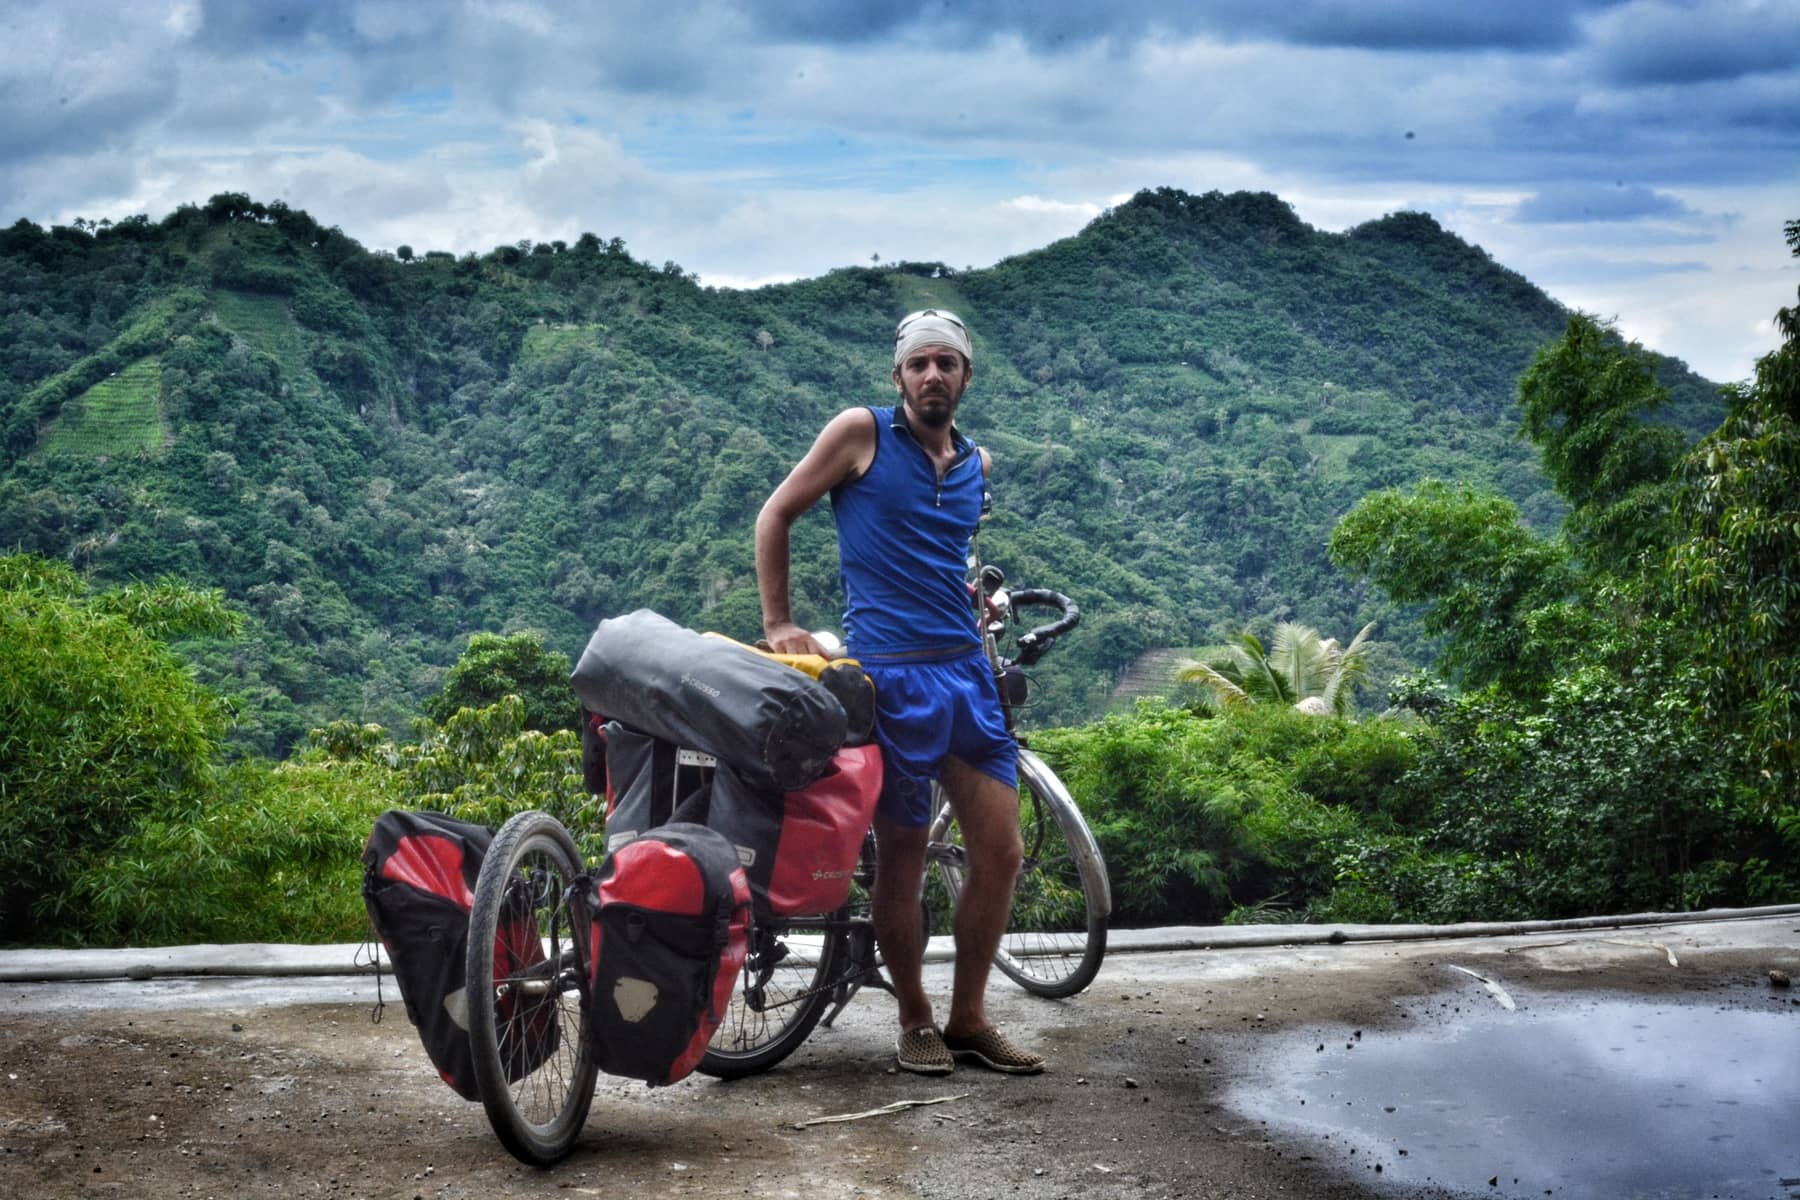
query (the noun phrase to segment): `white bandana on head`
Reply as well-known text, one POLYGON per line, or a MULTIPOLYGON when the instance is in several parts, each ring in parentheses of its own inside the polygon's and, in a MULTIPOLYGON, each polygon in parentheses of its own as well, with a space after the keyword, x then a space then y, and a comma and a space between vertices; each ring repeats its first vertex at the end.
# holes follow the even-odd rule
POLYGON ((909 315, 901 321, 896 331, 895 366, 901 365, 907 357, 922 347, 936 345, 947 346, 960 352, 968 363, 972 363, 972 350, 969 335, 962 321, 954 314, 941 310, 927 309, 909 315))

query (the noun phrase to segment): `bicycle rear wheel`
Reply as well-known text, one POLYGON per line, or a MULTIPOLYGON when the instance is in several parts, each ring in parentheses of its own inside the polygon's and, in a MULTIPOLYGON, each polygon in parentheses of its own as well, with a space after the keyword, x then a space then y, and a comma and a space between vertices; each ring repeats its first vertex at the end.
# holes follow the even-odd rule
POLYGON ((714 1078, 735 1079, 769 1070, 798 1048, 817 1025, 832 998, 834 975, 844 951, 844 933, 831 917, 761 918, 752 925, 750 949, 728 1008, 697 1069, 714 1078))
MULTIPOLYGON (((1065 786, 1036 754, 1021 747, 1018 760, 1020 820, 1024 857, 1016 884, 1009 923, 993 962, 1003 973, 1031 993, 1050 998, 1071 997, 1092 983, 1104 956, 1111 904, 1109 883, 1100 851, 1065 786)), ((937 862, 939 874, 953 906, 961 896, 965 867, 951 811, 945 804, 934 822, 931 841, 952 847, 937 862)))
POLYGON ((496 834, 479 875, 471 911, 466 973, 469 1037, 483 1106, 500 1141, 521 1161, 544 1167, 568 1155, 586 1119, 598 1073, 584 1012, 570 909, 569 884, 582 869, 579 854, 567 830, 549 814, 533 811, 514 816, 496 834))

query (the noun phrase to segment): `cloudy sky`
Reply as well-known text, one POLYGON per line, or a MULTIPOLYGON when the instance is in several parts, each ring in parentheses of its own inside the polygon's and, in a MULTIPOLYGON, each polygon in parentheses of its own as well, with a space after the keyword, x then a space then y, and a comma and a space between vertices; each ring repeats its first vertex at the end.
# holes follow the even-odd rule
POLYGON ((1617 319, 1624 332, 1720 381, 1743 378, 1776 338, 1770 318, 1800 282, 1780 227, 1800 214, 1800 0, 844 0, 615 0, 606 4, 525 0, 5 0, 0 19, 0 222, 162 214, 225 189, 288 201, 372 247, 485 251, 502 242, 616 235, 642 260, 678 262, 710 284, 742 286, 812 275, 879 256, 981 266, 1074 233, 1102 209, 1145 187, 1274 191, 1315 227, 1336 231, 1399 209, 1423 210, 1571 305, 1617 319))

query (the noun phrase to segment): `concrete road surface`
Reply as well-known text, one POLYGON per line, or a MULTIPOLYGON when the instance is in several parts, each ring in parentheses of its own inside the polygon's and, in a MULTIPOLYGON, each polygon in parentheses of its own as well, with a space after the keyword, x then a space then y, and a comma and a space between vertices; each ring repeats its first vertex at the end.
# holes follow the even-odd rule
MULTIPOLYGON (((921 1197, 1347 1197, 1527 1194, 1464 1163, 1454 1175, 1435 1174, 1426 1148, 1400 1162, 1381 1136, 1325 1135, 1255 1103, 1293 1084, 1297 1047, 1339 1054, 1476 1021, 1501 1030, 1597 996, 1790 1016, 1800 1046, 1800 1002, 1770 974, 1800 975, 1800 907, 1677 921, 1651 917, 1524 927, 1503 935, 1443 937, 1433 931, 1307 928, 1119 932, 1097 983, 1072 1001, 1036 1001, 997 976, 990 986, 990 1011, 1016 1039, 1050 1056, 1050 1073, 1018 1079, 967 1067, 935 1080, 892 1071, 893 1002, 869 990, 776 1071, 731 1085, 697 1077, 663 1090, 603 1077, 579 1148, 559 1167, 540 1171, 513 1162, 490 1133, 481 1105, 463 1102, 434 1077, 388 978, 386 1012, 373 1024, 376 983, 368 974, 314 974, 349 969, 354 947, 0 953, 0 1197, 475 1197, 516 1196, 921 1197), (944 1102, 847 1122, 796 1127, 819 1116, 866 1112, 904 1099, 944 1102)), ((1774 1151, 1742 1195, 1800 1196, 1800 1149, 1774 1151)), ((927 968, 935 996, 948 995, 948 966, 927 968)), ((1559 1195, 1583 1195, 1577 1177, 1559 1195)))

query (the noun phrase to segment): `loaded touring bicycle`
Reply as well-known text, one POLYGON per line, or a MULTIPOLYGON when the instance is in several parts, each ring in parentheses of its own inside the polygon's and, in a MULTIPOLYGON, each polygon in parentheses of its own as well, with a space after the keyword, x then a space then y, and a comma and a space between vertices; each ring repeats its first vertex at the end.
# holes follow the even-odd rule
MULTIPOLYGON (((585 865, 569 830, 546 812, 523 812, 447 866, 441 845, 426 855, 451 900, 445 928, 467 914, 460 938, 442 939, 423 982, 408 979, 406 936, 380 908, 400 876, 421 874, 376 845, 393 841, 379 823, 367 854, 371 914, 393 961, 409 1011, 446 1083, 481 1101, 501 1142, 522 1161, 546 1166, 566 1156, 581 1133, 600 1071, 669 1084, 693 1070, 724 1079, 759 1073, 780 1063, 867 985, 886 989, 868 899, 878 847, 869 824, 880 775, 868 681, 851 662, 781 659, 641 613, 602 623, 577 669, 591 787, 608 795, 605 862, 585 865)), ((1070 997, 1092 983, 1104 954, 1111 901, 1105 866, 1091 833, 1063 783, 1021 740, 1018 764, 1023 857, 1009 927, 994 961, 1006 976, 1037 996, 1070 997)), ((991 566, 978 576, 985 645, 1011 726, 1029 686, 1026 673, 1080 618, 1069 598, 1043 589, 1009 590, 991 566), (1056 620, 1020 633, 1020 613, 1033 607, 1056 610, 1056 620)), ((953 908, 963 887, 964 857, 953 814, 939 793, 930 827, 927 908, 953 908)))

